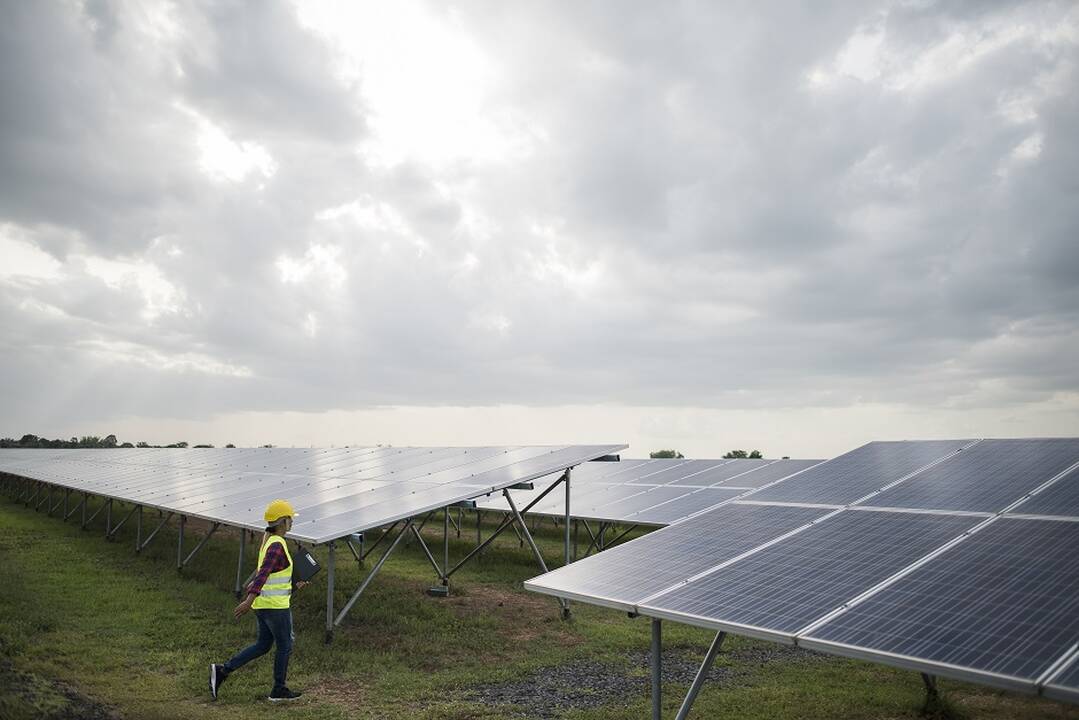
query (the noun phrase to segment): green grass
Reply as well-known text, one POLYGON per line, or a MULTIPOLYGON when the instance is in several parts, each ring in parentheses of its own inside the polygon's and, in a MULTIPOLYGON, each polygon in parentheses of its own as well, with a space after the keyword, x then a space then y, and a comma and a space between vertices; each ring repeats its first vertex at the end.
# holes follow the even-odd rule
MULTIPOLYGON (((101 703, 125 718, 264 717, 273 656, 262 657, 230 678, 216 704, 209 699, 205 681, 208 663, 225 659, 254 639, 254 618, 231 619, 237 543, 235 534, 221 530, 181 574, 175 570, 177 530, 169 525, 140 556, 133 553, 134 522, 124 526, 114 543, 103 540, 103 515, 86 531, 0 496, 0 710, 2 718, 81 717, 87 702, 101 703)), ((290 670, 290 685, 307 693, 287 711, 294 718, 500 718, 513 716, 512 708, 473 701, 465 690, 480 684, 524 679, 539 669, 596 660, 644 678, 648 669, 627 659, 648 649, 650 630, 647 619, 575 603, 572 621, 561 622, 555 601, 523 591, 520 582, 538 573, 530 552, 509 532, 479 561, 468 564, 453 578, 451 598, 429 598, 423 591, 438 581, 417 544, 401 546, 336 633, 334 644, 324 644, 326 572, 293 599, 296 642, 290 670)), ((768 644, 732 637, 717 662, 738 670, 732 681, 706 684, 691 716, 699 718, 919 718, 925 697, 918 674, 837 658, 736 665, 740 654, 768 644)), ((1079 718, 1078 709, 1042 700, 944 680, 945 716, 975 718, 1079 718)), ((566 717, 582 720, 649 718, 650 698, 643 691, 613 706, 567 712, 566 717)), ((674 623, 664 624, 665 650, 690 649, 702 657, 711 633, 674 623)), ((346 548, 338 551, 336 607, 341 607, 363 576, 346 548)), ((560 565, 561 534, 548 522, 536 534, 551 567, 560 565)), ((451 558, 460 558, 474 545, 475 526, 467 514, 463 536, 451 544, 451 558)), ((664 689, 666 715, 672 718, 687 687, 669 683, 664 689)), ((436 556, 440 557, 441 521, 424 531, 436 556)), ((255 549, 249 547, 245 573, 254 567, 255 549)), ((201 530, 189 531, 186 547, 193 547, 201 530)))

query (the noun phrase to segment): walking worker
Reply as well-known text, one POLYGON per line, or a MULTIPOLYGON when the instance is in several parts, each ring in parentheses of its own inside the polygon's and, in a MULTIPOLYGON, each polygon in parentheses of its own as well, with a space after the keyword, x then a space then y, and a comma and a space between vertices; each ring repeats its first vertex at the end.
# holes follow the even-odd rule
MULTIPOLYGON (((294 639, 290 602, 293 585, 292 573, 293 563, 284 536, 291 528, 296 514, 287 500, 276 499, 267 506, 264 516, 267 526, 259 552, 257 573, 246 589, 246 597, 233 611, 236 620, 253 608, 256 616, 258 633, 256 641, 223 664, 211 664, 209 679, 211 695, 216 701, 220 686, 230 674, 252 660, 265 654, 276 644, 276 650, 273 669, 274 684, 268 699, 273 702, 292 700, 300 697, 301 693, 290 690, 286 684, 287 667, 294 639)), ((297 589, 304 586, 306 582, 298 581, 294 584, 297 589)))

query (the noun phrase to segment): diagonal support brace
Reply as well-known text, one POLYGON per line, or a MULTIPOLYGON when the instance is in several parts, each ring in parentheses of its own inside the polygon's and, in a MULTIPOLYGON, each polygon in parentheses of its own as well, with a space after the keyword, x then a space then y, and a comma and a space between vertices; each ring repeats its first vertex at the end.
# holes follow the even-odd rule
POLYGON ((152 540, 171 518, 173 513, 169 511, 163 518, 156 528, 151 532, 138 548, 136 552, 140 552, 147 547, 152 540))
POLYGON ((132 507, 132 508, 128 513, 121 521, 111 528, 106 537, 106 539, 112 539, 121 528, 141 507, 137 505, 132 507))
POLYGON ((386 550, 355 592, 336 617, 333 623, 335 627, 341 624, 344 618, 381 569, 384 564, 406 534, 413 525, 413 519, 409 518, 398 532, 396 537, 386 550))
POLYGON ((720 631, 715 637, 704 659, 676 716, 676 720, 685 720, 700 690, 710 671, 716 657, 726 637, 726 632, 720 631))
POLYGON ((181 568, 187 565, 198 552, 204 547, 211 537, 222 524, 215 522, 212 525, 209 531, 181 563, 181 568))

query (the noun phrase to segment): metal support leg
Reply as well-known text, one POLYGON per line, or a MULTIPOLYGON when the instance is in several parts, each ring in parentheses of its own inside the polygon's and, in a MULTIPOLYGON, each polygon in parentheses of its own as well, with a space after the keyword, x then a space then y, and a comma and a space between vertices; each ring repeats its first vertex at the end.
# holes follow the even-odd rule
MULTIPOLYGON (((564 565, 569 565, 571 561, 571 529, 570 525, 571 517, 571 472, 572 468, 567 468, 564 474, 565 494, 564 533, 564 565)), ((568 601, 564 601, 562 605, 562 620, 568 620, 570 616, 570 607, 568 601)))
MULTIPOLYGON (((502 491, 511 509, 515 519, 521 531, 529 545, 543 573, 547 573, 548 569, 546 564, 528 529, 524 520, 518 511, 510 493, 507 489, 502 491)), ((563 617, 568 617, 568 602, 560 598, 558 599, 563 617)))
POLYGON ((577 561, 579 546, 578 541, 579 521, 574 519, 573 526, 573 561, 577 561))
POLYGON ((682 704, 676 716, 676 720, 685 720, 704 682, 708 675, 726 636, 726 632, 719 632, 714 639, 682 704))
MULTIPOLYGON (((449 596, 448 577, 446 573, 449 567, 449 537, 450 515, 450 507, 444 508, 443 525, 443 563, 441 569, 434 561, 432 557, 431 560, 440 576, 440 585, 429 588, 426 592, 430 595, 438 597, 445 597, 449 596)), ((420 539, 421 545, 423 545, 422 537, 420 539)), ((426 552, 426 546, 424 548, 426 552)))
POLYGON ((477 536, 476 541, 478 550, 482 545, 482 525, 481 512, 478 508, 475 510, 476 516, 476 534, 477 536))
POLYGON ((449 567, 449 535, 450 513, 450 509, 448 506, 444 511, 443 533, 444 531, 443 546, 442 585, 446 588, 448 595, 448 588, 449 580, 445 573, 449 567))
POLYGON ((333 621, 330 630, 332 633, 332 627, 340 624, 351 608, 359 598, 377 574, 390 555, 394 551, 401 540, 413 527, 413 523, 412 518, 409 518, 399 532, 397 536, 383 554, 367 576, 337 616, 333 621))
MULTIPOLYGON (((357 562, 358 567, 362 567, 363 560, 361 554, 355 547, 352 543, 351 538, 346 538, 345 543, 357 562)), ((361 543, 362 541, 362 534, 361 537, 361 543)))
POLYGON ((463 520, 463 508, 458 506, 458 510, 457 527, 456 525, 457 533, 457 538, 460 539, 463 520))
POLYGON ((661 619, 651 619, 651 661, 652 715, 653 720, 662 720, 662 632, 661 619))
POLYGON ((138 512, 136 524, 135 554, 139 552, 141 543, 143 514, 143 505, 138 505, 138 512))
POLYGON ((326 630, 325 637, 325 644, 332 643, 334 623, 334 590, 335 568, 335 543, 331 540, 327 545, 328 549, 327 570, 326 630))
POLYGON ((178 542, 177 547, 177 570, 178 572, 182 570, 184 528, 185 526, 186 517, 182 513, 179 517, 178 542))
MULTIPOLYGON (((477 547, 470 552, 445 573, 447 577, 452 575, 463 566, 472 558, 478 556, 483 550, 487 546, 500 534, 508 527, 513 525, 514 520, 502 521, 492 535, 485 540, 477 544, 477 547)), ((540 502, 562 481, 561 477, 549 486, 538 496, 530 501, 525 507, 522 512, 527 512, 533 507, 540 502)), ((479 523, 477 523, 477 536, 479 536, 479 523)), ((477 518, 479 515, 479 510, 477 507, 477 518)), ((508 495, 508 490, 503 493, 508 495)))
POLYGON ((238 560, 234 593, 237 599, 241 599, 243 589, 241 583, 242 583, 245 554, 247 530, 241 530, 240 535, 238 560))
POLYGON ((941 700, 935 676, 925 673, 920 673, 926 689, 926 699, 923 708, 923 715, 936 714, 933 712, 939 710, 941 700))
POLYGON ((111 523, 112 515, 113 501, 111 498, 106 501, 105 534, 107 540, 111 535, 111 523))
POLYGON ((81 518, 81 528, 84 529, 86 528, 87 520, 86 514, 88 498, 88 493, 83 492, 83 499, 81 505, 82 509, 81 518))

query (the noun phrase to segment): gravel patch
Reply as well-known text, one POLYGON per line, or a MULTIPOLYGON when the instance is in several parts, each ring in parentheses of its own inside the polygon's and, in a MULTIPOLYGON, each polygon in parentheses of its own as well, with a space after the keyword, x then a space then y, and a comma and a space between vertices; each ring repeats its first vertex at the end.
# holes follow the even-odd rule
MULTIPOLYGON (((625 705, 649 694, 651 687, 650 672, 651 652, 627 652, 622 663, 602 663, 588 660, 541 669, 519 680, 475 686, 465 692, 464 699, 485 704, 519 708, 513 717, 545 719, 556 718, 571 710, 585 710, 608 706, 625 705)), ((710 684, 729 685, 738 684, 742 678, 751 675, 759 668, 773 662, 797 663, 818 661, 826 656, 798 648, 774 644, 748 646, 729 652, 722 652, 707 677, 710 684)), ((694 680, 704 655, 698 650, 672 648, 663 652, 663 684, 688 685, 694 680)))

